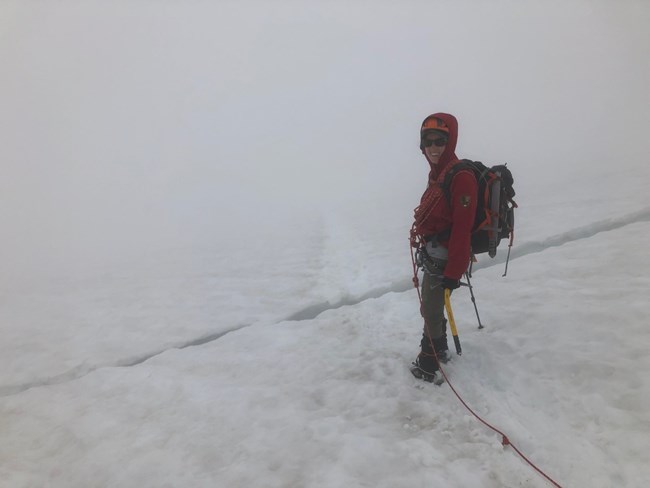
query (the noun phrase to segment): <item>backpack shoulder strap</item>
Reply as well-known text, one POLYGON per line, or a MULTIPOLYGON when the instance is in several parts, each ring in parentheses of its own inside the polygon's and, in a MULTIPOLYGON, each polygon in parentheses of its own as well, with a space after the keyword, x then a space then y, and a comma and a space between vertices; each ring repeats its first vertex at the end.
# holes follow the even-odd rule
POLYGON ((490 170, 484 166, 481 162, 464 159, 453 164, 445 174, 443 179, 439 184, 443 191, 448 204, 451 204, 451 186, 453 178, 461 171, 466 170, 470 170, 475 176, 478 182, 480 177, 484 177, 485 173, 490 170))

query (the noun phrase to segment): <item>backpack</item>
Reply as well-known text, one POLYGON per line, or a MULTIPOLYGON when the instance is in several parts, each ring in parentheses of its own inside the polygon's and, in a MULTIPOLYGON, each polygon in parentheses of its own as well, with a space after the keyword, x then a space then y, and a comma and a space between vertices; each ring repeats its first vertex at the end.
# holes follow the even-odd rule
POLYGON ((471 239, 471 250, 474 255, 487 252, 491 258, 495 258, 498 245, 503 238, 510 237, 510 248, 512 244, 514 235, 514 210, 517 206, 513 199, 515 195, 513 185, 514 181, 512 174, 505 164, 488 167, 481 162, 464 159, 455 164, 446 175, 442 184, 442 188, 449 204, 451 205, 451 182, 455 174, 459 171, 468 169, 472 171, 478 183, 478 192, 477 205, 471 239))

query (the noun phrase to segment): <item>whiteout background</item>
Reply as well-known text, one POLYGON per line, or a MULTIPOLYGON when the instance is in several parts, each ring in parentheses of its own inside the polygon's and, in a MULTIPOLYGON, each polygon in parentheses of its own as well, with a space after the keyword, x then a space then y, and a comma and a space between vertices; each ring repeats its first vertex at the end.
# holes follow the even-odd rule
POLYGON ((478 409, 504 428, 514 441, 566 486, 644 486, 650 474, 644 460, 649 430, 647 264, 650 103, 650 6, 637 1, 503 2, 21 2, 6 1, 0 7, 1 111, 0 116, 0 310, 1 486, 428 486, 438 480, 450 486, 545 486, 542 480, 460 409, 447 388, 421 388, 405 368, 417 351, 420 323, 414 291, 409 291, 408 229, 429 169, 418 150, 418 124, 431 111, 448 111, 460 118, 459 156, 511 164, 519 197, 517 244, 509 278, 500 279, 500 267, 478 269, 475 284, 488 330, 475 332, 469 301, 459 292, 454 300, 466 354, 450 366, 451 376, 478 409))

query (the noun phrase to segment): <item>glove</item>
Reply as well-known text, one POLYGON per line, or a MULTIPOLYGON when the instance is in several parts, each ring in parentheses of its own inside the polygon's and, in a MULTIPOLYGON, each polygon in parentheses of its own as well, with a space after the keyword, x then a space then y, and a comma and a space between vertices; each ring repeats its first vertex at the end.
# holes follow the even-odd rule
POLYGON ((442 288, 445 289, 454 290, 460 287, 460 280, 450 278, 446 276, 442 278, 441 283, 442 288))

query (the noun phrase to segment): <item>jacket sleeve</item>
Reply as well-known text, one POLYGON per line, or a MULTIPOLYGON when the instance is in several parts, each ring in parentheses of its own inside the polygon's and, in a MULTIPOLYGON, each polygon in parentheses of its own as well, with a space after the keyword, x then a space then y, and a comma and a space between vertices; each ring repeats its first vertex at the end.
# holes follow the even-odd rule
POLYGON ((478 185, 474 176, 470 171, 460 171, 453 179, 451 185, 451 195, 450 208, 452 221, 450 237, 448 243, 448 262, 443 275, 449 278, 459 280, 467 269, 469 264, 471 247, 471 232, 474 224, 478 193, 478 185))

